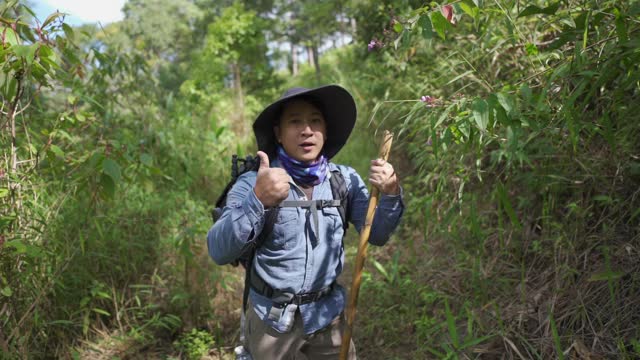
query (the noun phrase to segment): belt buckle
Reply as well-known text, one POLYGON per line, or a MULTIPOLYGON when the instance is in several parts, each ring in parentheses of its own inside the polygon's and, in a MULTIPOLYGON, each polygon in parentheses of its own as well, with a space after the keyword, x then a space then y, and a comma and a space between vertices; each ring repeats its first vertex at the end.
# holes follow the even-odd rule
POLYGON ((295 300, 298 305, 305 304, 313 301, 311 298, 311 293, 304 293, 302 294, 298 294, 295 296, 295 300))
POLYGON ((307 293, 303 293, 296 296, 296 299, 298 302, 300 304, 298 305, 307 303, 307 293))

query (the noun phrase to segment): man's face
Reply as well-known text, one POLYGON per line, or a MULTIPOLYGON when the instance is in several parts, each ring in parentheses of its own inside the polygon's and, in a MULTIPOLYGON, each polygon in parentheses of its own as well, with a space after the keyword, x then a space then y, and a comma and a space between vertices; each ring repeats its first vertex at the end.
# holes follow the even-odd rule
POLYGON ((306 101, 298 99, 294 99, 286 104, 281 115, 279 125, 274 127, 275 134, 276 138, 280 143, 288 155, 297 160, 303 162, 311 162, 317 159, 321 152, 326 140, 326 122, 320 110, 310 103, 306 101))

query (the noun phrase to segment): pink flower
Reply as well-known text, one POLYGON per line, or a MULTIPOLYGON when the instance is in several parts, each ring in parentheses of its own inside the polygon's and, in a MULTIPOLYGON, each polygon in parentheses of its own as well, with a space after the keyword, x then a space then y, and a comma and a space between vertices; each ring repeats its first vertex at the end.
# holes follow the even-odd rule
POLYGON ((429 108, 435 107, 441 105, 436 98, 428 95, 424 96, 422 96, 420 100, 421 101, 426 104, 426 107, 429 108))
POLYGON ((454 16, 454 9, 452 5, 448 4, 441 7, 441 12, 443 16, 447 19, 447 21, 454 25, 456 24, 456 20, 454 16))
POLYGON ((382 48, 384 45, 382 42, 376 39, 372 39, 368 45, 368 51, 373 51, 373 50, 382 48))

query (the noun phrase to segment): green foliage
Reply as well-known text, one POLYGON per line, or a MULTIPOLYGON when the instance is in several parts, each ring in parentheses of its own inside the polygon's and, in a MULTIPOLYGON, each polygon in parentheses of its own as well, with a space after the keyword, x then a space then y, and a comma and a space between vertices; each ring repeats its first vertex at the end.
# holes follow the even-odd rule
MULTIPOLYGON (((395 81, 390 82, 385 74, 373 79, 368 97, 377 122, 396 127, 413 173, 405 181, 405 193, 409 199, 406 237, 419 237, 426 255, 436 247, 441 257, 427 255, 431 265, 423 270, 448 269, 450 285, 441 284, 440 291, 457 295, 434 310, 447 324, 444 332, 451 339, 450 350, 428 346, 437 357, 447 357, 454 348, 460 350, 460 327, 454 311, 467 299, 473 312, 498 304, 493 316, 482 317, 477 347, 491 346, 489 329, 499 327, 506 346, 501 352, 523 357, 559 356, 571 342, 566 339, 582 338, 586 344, 596 335, 580 327, 590 320, 626 345, 637 335, 628 329, 635 320, 616 311, 623 305, 621 288, 637 288, 632 252, 625 251, 626 241, 637 236, 637 178, 627 163, 634 163, 639 129, 633 115, 640 110, 633 99, 638 95, 638 43, 630 40, 629 31, 639 31, 635 17, 637 5, 611 1, 598 10, 589 3, 538 3, 519 9, 517 3, 480 4, 464 1, 454 6, 456 27, 443 16, 442 7, 415 8, 396 20, 403 28, 382 38, 385 46, 371 53, 395 81), (524 325, 513 313, 536 312, 539 320, 527 319, 524 325), (512 287, 517 286, 521 299, 513 306, 512 287), (375 89, 377 83, 393 84, 383 92, 375 89), (613 317, 604 316, 599 310, 605 303, 613 317), (456 255, 454 260, 442 260, 442 252, 456 255), (596 297, 592 302, 581 303, 576 297, 596 297), (455 281, 460 274, 470 280, 464 284, 455 281), (575 254, 591 258, 580 263, 575 254), (614 261, 609 247, 618 249, 614 261), (536 332, 545 326, 554 331, 536 332), (396 94, 388 99, 385 92, 396 94), (551 305, 550 314, 543 308, 551 305)), ((612 357, 620 351, 614 341, 590 351, 612 357)))
MULTIPOLYGON (((206 261, 206 253, 196 235, 207 231, 208 169, 222 169, 221 147, 185 147, 200 136, 203 144, 215 142, 224 132, 206 133, 209 123, 192 123, 184 116, 176 121, 168 116, 183 107, 183 103, 167 104, 164 89, 155 87, 153 67, 146 59, 149 55, 132 49, 126 53, 95 42, 91 32, 77 31, 64 24, 59 14, 53 14, 40 25, 23 22, 5 23, 10 42, 2 47, 0 54, 2 110, 0 125, 11 130, 1 132, 3 155, 0 161, 0 225, 0 329, 0 350, 13 354, 35 357, 63 355, 83 339, 92 339, 100 329, 113 327, 133 342, 152 344, 176 331, 183 323, 191 325, 207 314, 205 302, 215 296, 215 287, 201 287, 194 284, 215 281, 217 274, 206 261), (181 302, 168 301, 185 293, 190 300, 181 302)), ((12 10, 16 13, 29 8, 16 4, 12 10)))
POLYGON ((562 357, 589 356, 632 358, 639 353, 637 290, 639 285, 636 240, 640 224, 638 137, 639 93, 638 2, 609 1, 528 2, 463 0, 451 4, 410 1, 285 2, 279 1, 237 2, 136 0, 126 3, 125 20, 102 27, 70 27, 59 12, 35 22, 32 10, 16 1, 0 4, 0 144, 0 349, 9 357, 92 357, 83 348, 102 348, 104 356, 121 343, 123 357, 140 355, 138 351, 173 343, 180 355, 198 358, 215 344, 225 345, 237 336, 237 317, 229 298, 241 284, 235 273, 212 265, 203 239, 210 224, 208 209, 228 179, 231 153, 247 154, 255 150, 249 122, 287 87, 339 83, 353 92, 360 115, 353 136, 334 161, 352 166, 365 178, 380 130, 389 128, 397 134, 391 159, 402 180, 407 208, 395 248, 374 249, 370 275, 366 273, 355 341, 361 356, 375 358, 465 358, 480 353, 518 358, 562 357), (291 49, 306 49, 315 61, 300 65, 295 77, 291 49), (342 41, 349 33, 353 44, 322 52, 328 43, 342 41), (218 332, 214 338, 205 330, 183 331, 207 326, 218 332))
POLYGON ((215 341, 211 334, 206 331, 192 329, 190 332, 182 334, 178 340, 174 344, 177 350, 187 359, 199 359, 207 354, 209 350, 215 343, 215 341))

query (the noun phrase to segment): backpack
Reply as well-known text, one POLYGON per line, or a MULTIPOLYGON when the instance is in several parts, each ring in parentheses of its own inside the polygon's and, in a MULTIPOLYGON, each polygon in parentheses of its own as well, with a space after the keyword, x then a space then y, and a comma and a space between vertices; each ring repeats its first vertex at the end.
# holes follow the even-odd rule
MULTIPOLYGON (((242 251, 239 257, 230 263, 234 266, 241 264, 245 270, 245 282, 243 296, 243 310, 246 311, 246 306, 249 292, 250 284, 251 265, 257 249, 261 246, 271 233, 277 218, 279 206, 269 211, 266 217, 262 232, 257 236, 256 240, 248 243, 242 251)), ((260 163, 260 158, 249 155, 243 159, 234 154, 232 157, 231 179, 218 198, 216 202, 215 207, 211 212, 212 219, 214 223, 220 218, 226 203, 228 193, 241 175, 250 171, 258 171, 260 163)), ((349 205, 350 204, 348 191, 344 177, 339 170, 331 170, 330 183, 333 199, 339 201, 339 205, 335 206, 335 201, 316 200, 318 208, 330 207, 332 206, 337 207, 343 225, 345 235, 348 228, 347 214, 350 212, 349 205)))

